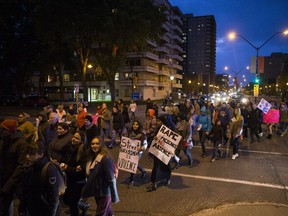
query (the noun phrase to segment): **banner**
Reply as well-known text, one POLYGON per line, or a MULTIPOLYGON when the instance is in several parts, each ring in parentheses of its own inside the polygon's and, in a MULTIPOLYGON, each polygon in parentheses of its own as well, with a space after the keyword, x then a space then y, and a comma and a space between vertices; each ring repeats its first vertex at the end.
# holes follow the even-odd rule
POLYGON ((256 73, 256 58, 257 57, 253 56, 252 55, 250 63, 250 67, 248 68, 250 68, 250 72, 252 73, 256 73))
POLYGON ((264 60, 265 60, 264 56, 259 56, 258 59, 258 72, 260 73, 264 73, 264 60))
POLYGON ((138 150, 141 146, 141 141, 137 140, 133 140, 129 138, 125 137, 122 137, 120 146, 120 150, 118 160, 118 169, 126 171, 132 173, 136 173, 139 160, 139 154, 138 150))
POLYGON ((263 122, 266 123, 278 123, 279 121, 280 114, 279 110, 275 109, 270 109, 266 115, 264 112, 263 117, 263 122))
POLYGON ((177 147, 182 137, 178 134, 171 130, 167 127, 163 125, 162 125, 159 131, 156 136, 157 136, 157 140, 153 140, 149 149, 149 152, 156 156, 157 158, 167 165, 174 154, 175 150, 177 147))
POLYGON ((258 105, 256 106, 261 110, 262 110, 266 115, 272 106, 271 104, 264 99, 262 98, 258 105))

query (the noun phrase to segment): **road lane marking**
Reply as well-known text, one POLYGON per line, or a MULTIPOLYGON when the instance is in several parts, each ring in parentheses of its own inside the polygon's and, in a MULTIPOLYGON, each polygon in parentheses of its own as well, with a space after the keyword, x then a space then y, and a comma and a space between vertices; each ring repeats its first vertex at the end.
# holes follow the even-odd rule
MULTIPOLYGON (((172 175, 177 176, 185 177, 190 178, 200 179, 213 181, 217 181, 224 182, 241 184, 253 186, 267 187, 270 188, 281 189, 288 190, 288 186, 284 185, 280 185, 274 184, 264 183, 251 181, 239 180, 235 179, 231 179, 215 177, 201 176, 197 175, 193 175, 178 173, 172 172, 172 175)), ((149 169, 144 169, 151 172, 153 170, 149 169)))

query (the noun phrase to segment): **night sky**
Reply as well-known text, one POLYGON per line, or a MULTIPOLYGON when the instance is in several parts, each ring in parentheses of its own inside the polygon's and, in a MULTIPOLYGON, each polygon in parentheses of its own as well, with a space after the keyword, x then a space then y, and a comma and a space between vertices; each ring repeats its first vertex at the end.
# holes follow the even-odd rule
MULTIPOLYGON (((174 6, 178 6, 184 14, 191 13, 195 16, 214 15, 217 27, 217 43, 216 66, 216 73, 229 73, 234 74, 230 71, 225 71, 223 67, 227 66, 236 72, 249 65, 251 56, 256 56, 256 50, 250 45, 238 36, 235 41, 230 41, 227 37, 228 33, 232 31, 236 32, 244 37, 256 47, 260 47, 271 36, 277 32, 281 32, 288 28, 288 0, 170 0, 170 3, 174 6)), ((285 36, 278 34, 270 41, 259 50, 259 56, 269 56, 274 52, 288 53, 288 35, 285 36)), ((253 81, 256 75, 251 73, 247 70, 243 70, 243 72, 239 73, 239 76, 245 74, 248 79, 247 81, 253 81)))

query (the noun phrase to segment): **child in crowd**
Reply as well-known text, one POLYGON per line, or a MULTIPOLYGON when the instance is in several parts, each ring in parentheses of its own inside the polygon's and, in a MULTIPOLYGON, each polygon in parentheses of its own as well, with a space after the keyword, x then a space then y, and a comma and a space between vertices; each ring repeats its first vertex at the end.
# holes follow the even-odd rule
POLYGON ((217 119, 214 126, 213 126, 211 131, 209 135, 209 136, 213 142, 214 146, 213 155, 212 153, 212 158, 211 162, 214 162, 216 158, 220 158, 222 154, 221 150, 219 148, 223 142, 224 134, 223 128, 222 128, 220 119, 217 119))

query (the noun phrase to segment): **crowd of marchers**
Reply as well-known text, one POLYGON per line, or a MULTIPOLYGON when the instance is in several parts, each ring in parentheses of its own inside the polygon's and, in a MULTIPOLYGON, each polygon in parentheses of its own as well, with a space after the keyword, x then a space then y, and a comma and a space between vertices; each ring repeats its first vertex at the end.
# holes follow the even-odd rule
MULTIPOLYGON (((206 149, 206 141, 210 140, 214 147, 210 162, 214 162, 222 157, 221 146, 231 146, 233 154, 231 159, 235 160, 239 156, 238 149, 241 140, 247 139, 252 143, 260 140, 263 135, 262 127, 267 126, 268 131, 267 138, 272 140, 272 134, 279 133, 282 137, 287 133, 288 111, 286 104, 281 102, 280 107, 272 106, 268 113, 264 113, 253 102, 247 105, 230 102, 214 104, 209 101, 200 107, 196 99, 192 102, 188 99, 176 105, 171 99, 165 109, 165 114, 159 115, 157 104, 148 99, 146 103, 145 120, 141 122, 137 116, 137 104, 133 100, 127 105, 120 98, 110 109, 105 102, 96 108, 93 113, 88 113, 83 103, 78 104, 77 110, 74 110, 72 104, 66 111, 61 104, 55 109, 50 105, 45 107, 36 117, 36 125, 28 120, 29 115, 25 112, 18 114, 18 121, 13 119, 2 119, 0 126, 0 215, 13 215, 13 200, 16 196, 19 201, 18 210, 19 215, 45 215, 49 216, 60 215, 61 203, 65 203, 69 208, 66 213, 74 216, 85 215, 90 205, 86 199, 93 196, 97 205, 96 215, 113 215, 112 203, 119 202, 115 175, 116 171, 115 160, 110 153, 111 149, 119 146, 122 136, 135 140, 139 140, 141 144, 138 150, 139 163, 137 168, 141 173, 143 179, 147 173, 140 163, 143 152, 150 148, 152 142, 157 140, 157 133, 163 124, 182 137, 171 160, 166 164, 152 154, 148 153, 148 159, 153 158, 151 178, 151 184, 147 187, 147 191, 155 191, 161 185, 169 185, 172 169, 178 169, 184 160, 180 155, 182 151, 187 158, 189 167, 193 167, 193 158, 190 149, 200 141, 203 158, 209 155, 206 149), (278 109, 280 114, 278 119, 265 123, 265 117, 273 109, 278 109), (61 174, 65 173, 66 187, 64 194, 60 193, 61 174), (159 180, 159 172, 162 172, 163 179, 159 180)), ((131 173, 128 184, 128 188, 133 188, 135 174, 131 173)))

